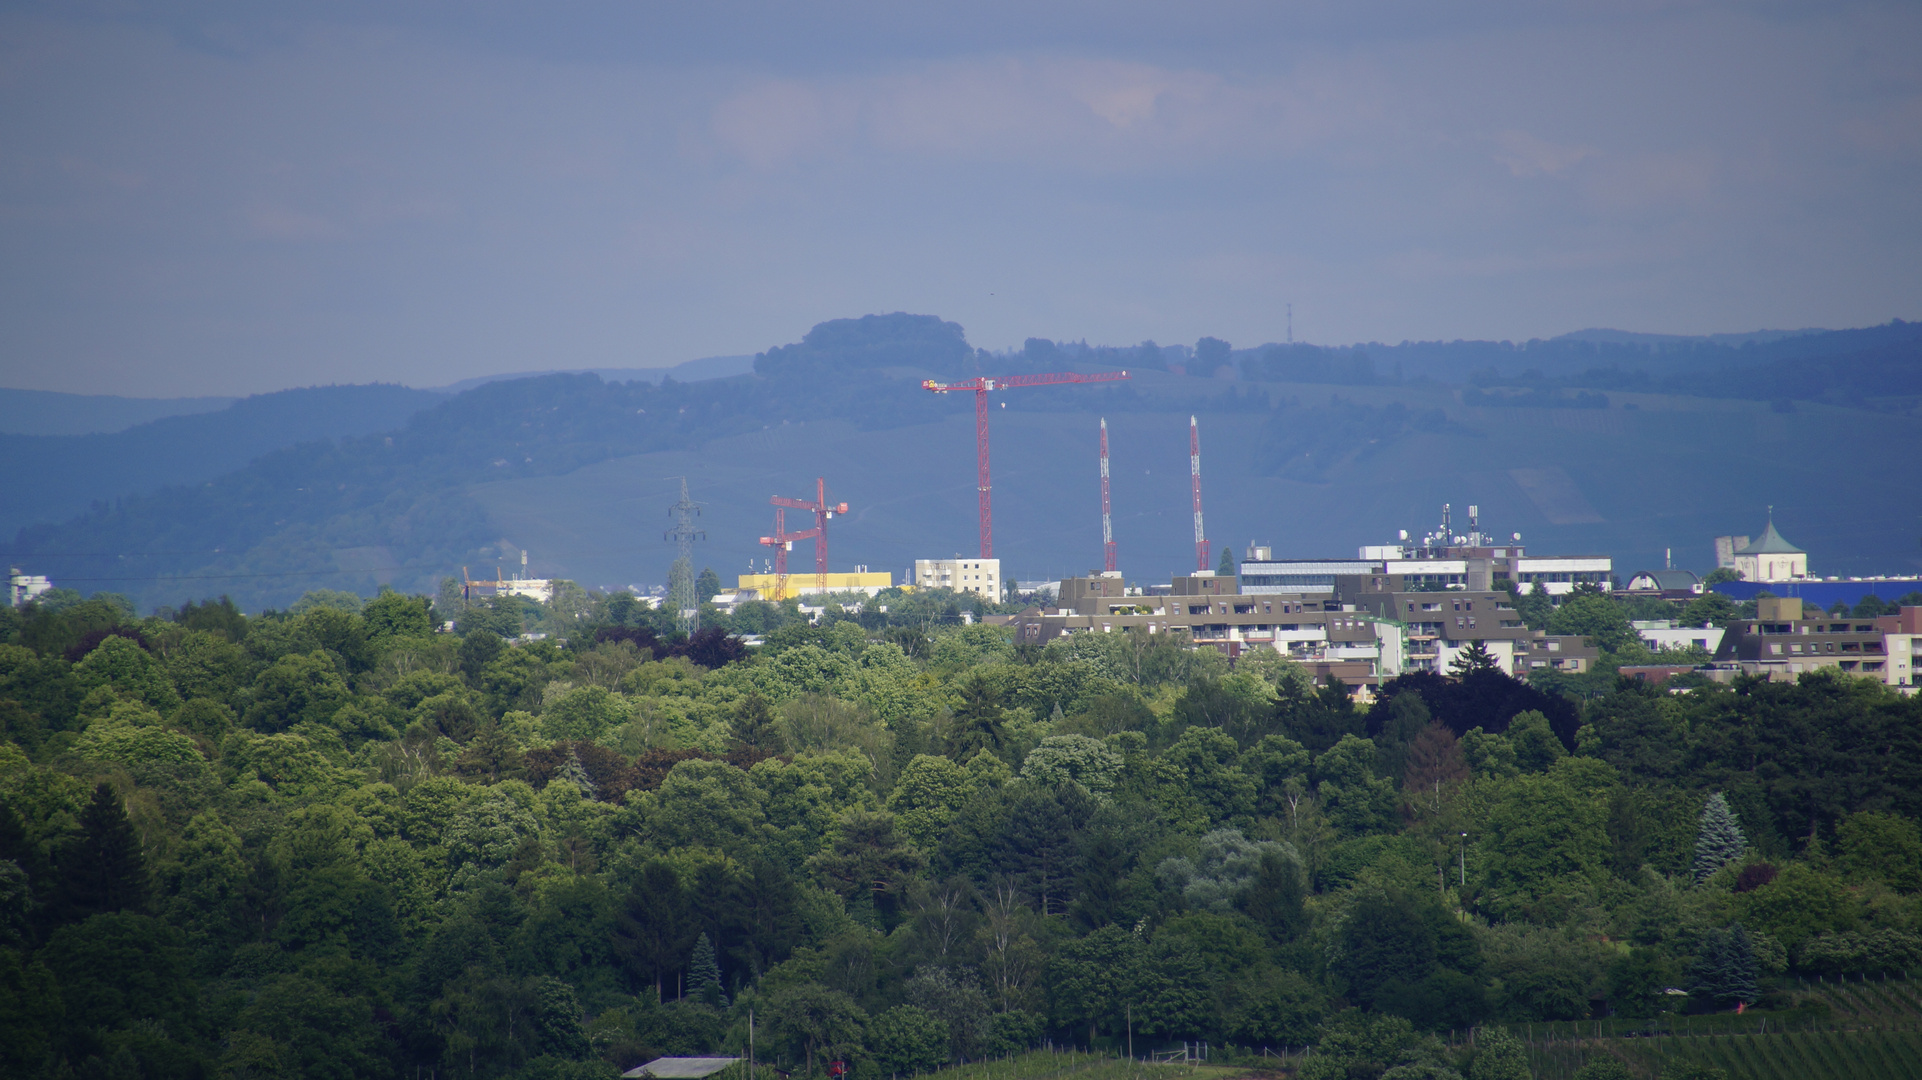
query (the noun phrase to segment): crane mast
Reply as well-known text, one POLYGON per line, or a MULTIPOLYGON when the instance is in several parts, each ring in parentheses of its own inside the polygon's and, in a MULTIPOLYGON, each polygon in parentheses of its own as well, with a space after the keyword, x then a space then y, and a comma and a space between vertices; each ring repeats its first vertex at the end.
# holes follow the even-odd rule
POLYGON ((784 533, 783 509, 777 509, 776 537, 760 537, 760 543, 775 547, 777 564, 777 590, 785 599, 786 581, 786 554, 795 540, 811 538, 815 540, 815 569, 817 590, 825 592, 828 569, 827 538, 827 523, 836 513, 845 514, 848 510, 847 503, 831 504, 826 503, 824 478, 817 477, 817 496, 813 502, 779 496, 770 497, 770 503, 778 508, 795 509, 811 512, 816 520, 812 529, 794 533, 784 533))

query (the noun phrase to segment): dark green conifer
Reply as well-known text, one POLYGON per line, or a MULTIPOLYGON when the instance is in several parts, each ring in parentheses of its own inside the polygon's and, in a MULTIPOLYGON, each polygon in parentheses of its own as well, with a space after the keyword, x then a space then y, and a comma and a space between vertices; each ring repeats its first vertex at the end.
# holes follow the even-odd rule
POLYGON ((1717 792, 1709 797, 1700 815, 1694 863, 1694 872, 1697 882, 1703 881, 1725 865, 1739 858, 1746 848, 1746 840, 1734 813, 1722 793, 1717 792))
POLYGON ((696 941, 689 963, 689 988, 692 995, 718 1007, 726 1008, 727 998, 723 989, 716 950, 709 936, 704 931, 696 941))
POLYGON ((117 793, 108 783, 97 784, 88 807, 81 814, 81 835, 63 852, 60 861, 62 918, 77 921, 93 914, 139 908, 145 903, 148 881, 147 869, 138 839, 117 793))

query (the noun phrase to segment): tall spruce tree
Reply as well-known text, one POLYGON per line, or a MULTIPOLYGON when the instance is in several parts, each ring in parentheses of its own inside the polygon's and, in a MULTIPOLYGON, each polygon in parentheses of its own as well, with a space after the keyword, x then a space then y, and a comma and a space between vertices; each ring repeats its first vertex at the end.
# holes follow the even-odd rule
POLYGON ((1712 1003, 1719 1008, 1731 1007, 1738 1003, 1751 1003, 1759 999, 1758 964, 1748 933, 1739 923, 1725 930, 1710 931, 1704 938, 1690 971, 1689 994, 1699 1000, 1712 1003))
POLYGON ((91 800, 81 817, 81 835, 63 852, 60 861, 62 918, 76 922, 93 914, 142 907, 146 898, 149 875, 136 833, 115 790, 108 783, 97 784, 91 800))
POLYGON ((742 700, 729 727, 732 740, 742 750, 777 754, 785 748, 785 739, 767 700, 757 693, 749 693, 742 700))
POLYGON ((689 985, 692 995, 718 1007, 725 1008, 728 1003, 722 984, 716 949, 708 935, 704 931, 697 939, 689 963, 689 985))
POLYGON ((1745 837, 1737 819, 1722 793, 1717 792, 1709 797, 1700 815, 1694 863, 1694 874, 1698 882, 1705 880, 1719 869, 1741 857, 1747 846, 1745 837))

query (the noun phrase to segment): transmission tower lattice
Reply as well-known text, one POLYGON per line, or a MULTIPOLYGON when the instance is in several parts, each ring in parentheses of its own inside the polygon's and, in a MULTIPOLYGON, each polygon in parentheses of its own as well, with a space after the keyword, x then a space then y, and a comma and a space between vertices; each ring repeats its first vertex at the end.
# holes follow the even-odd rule
POLYGON ((698 606, 692 562, 692 545, 695 540, 706 540, 705 531, 694 528, 693 519, 701 513, 701 505, 689 499, 687 480, 682 477, 679 501, 669 508, 669 513, 675 516, 676 524, 664 534, 664 538, 675 541, 678 549, 675 573, 671 573, 670 603, 674 606, 679 624, 684 633, 691 635, 698 629, 698 606))

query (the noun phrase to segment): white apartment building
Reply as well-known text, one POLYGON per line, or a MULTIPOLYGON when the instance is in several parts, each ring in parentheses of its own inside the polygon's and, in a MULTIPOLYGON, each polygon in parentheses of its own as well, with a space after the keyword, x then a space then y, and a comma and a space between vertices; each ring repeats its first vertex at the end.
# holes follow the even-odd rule
POLYGON ((47 592, 53 587, 49 578, 43 575, 34 575, 24 574, 16 567, 10 569, 9 586, 10 603, 15 607, 20 607, 47 592))
POLYGON ((957 557, 952 559, 919 559, 915 561, 912 579, 915 585, 922 588, 946 588, 956 591, 976 594, 998 602, 1004 594, 999 559, 962 558, 957 557))

